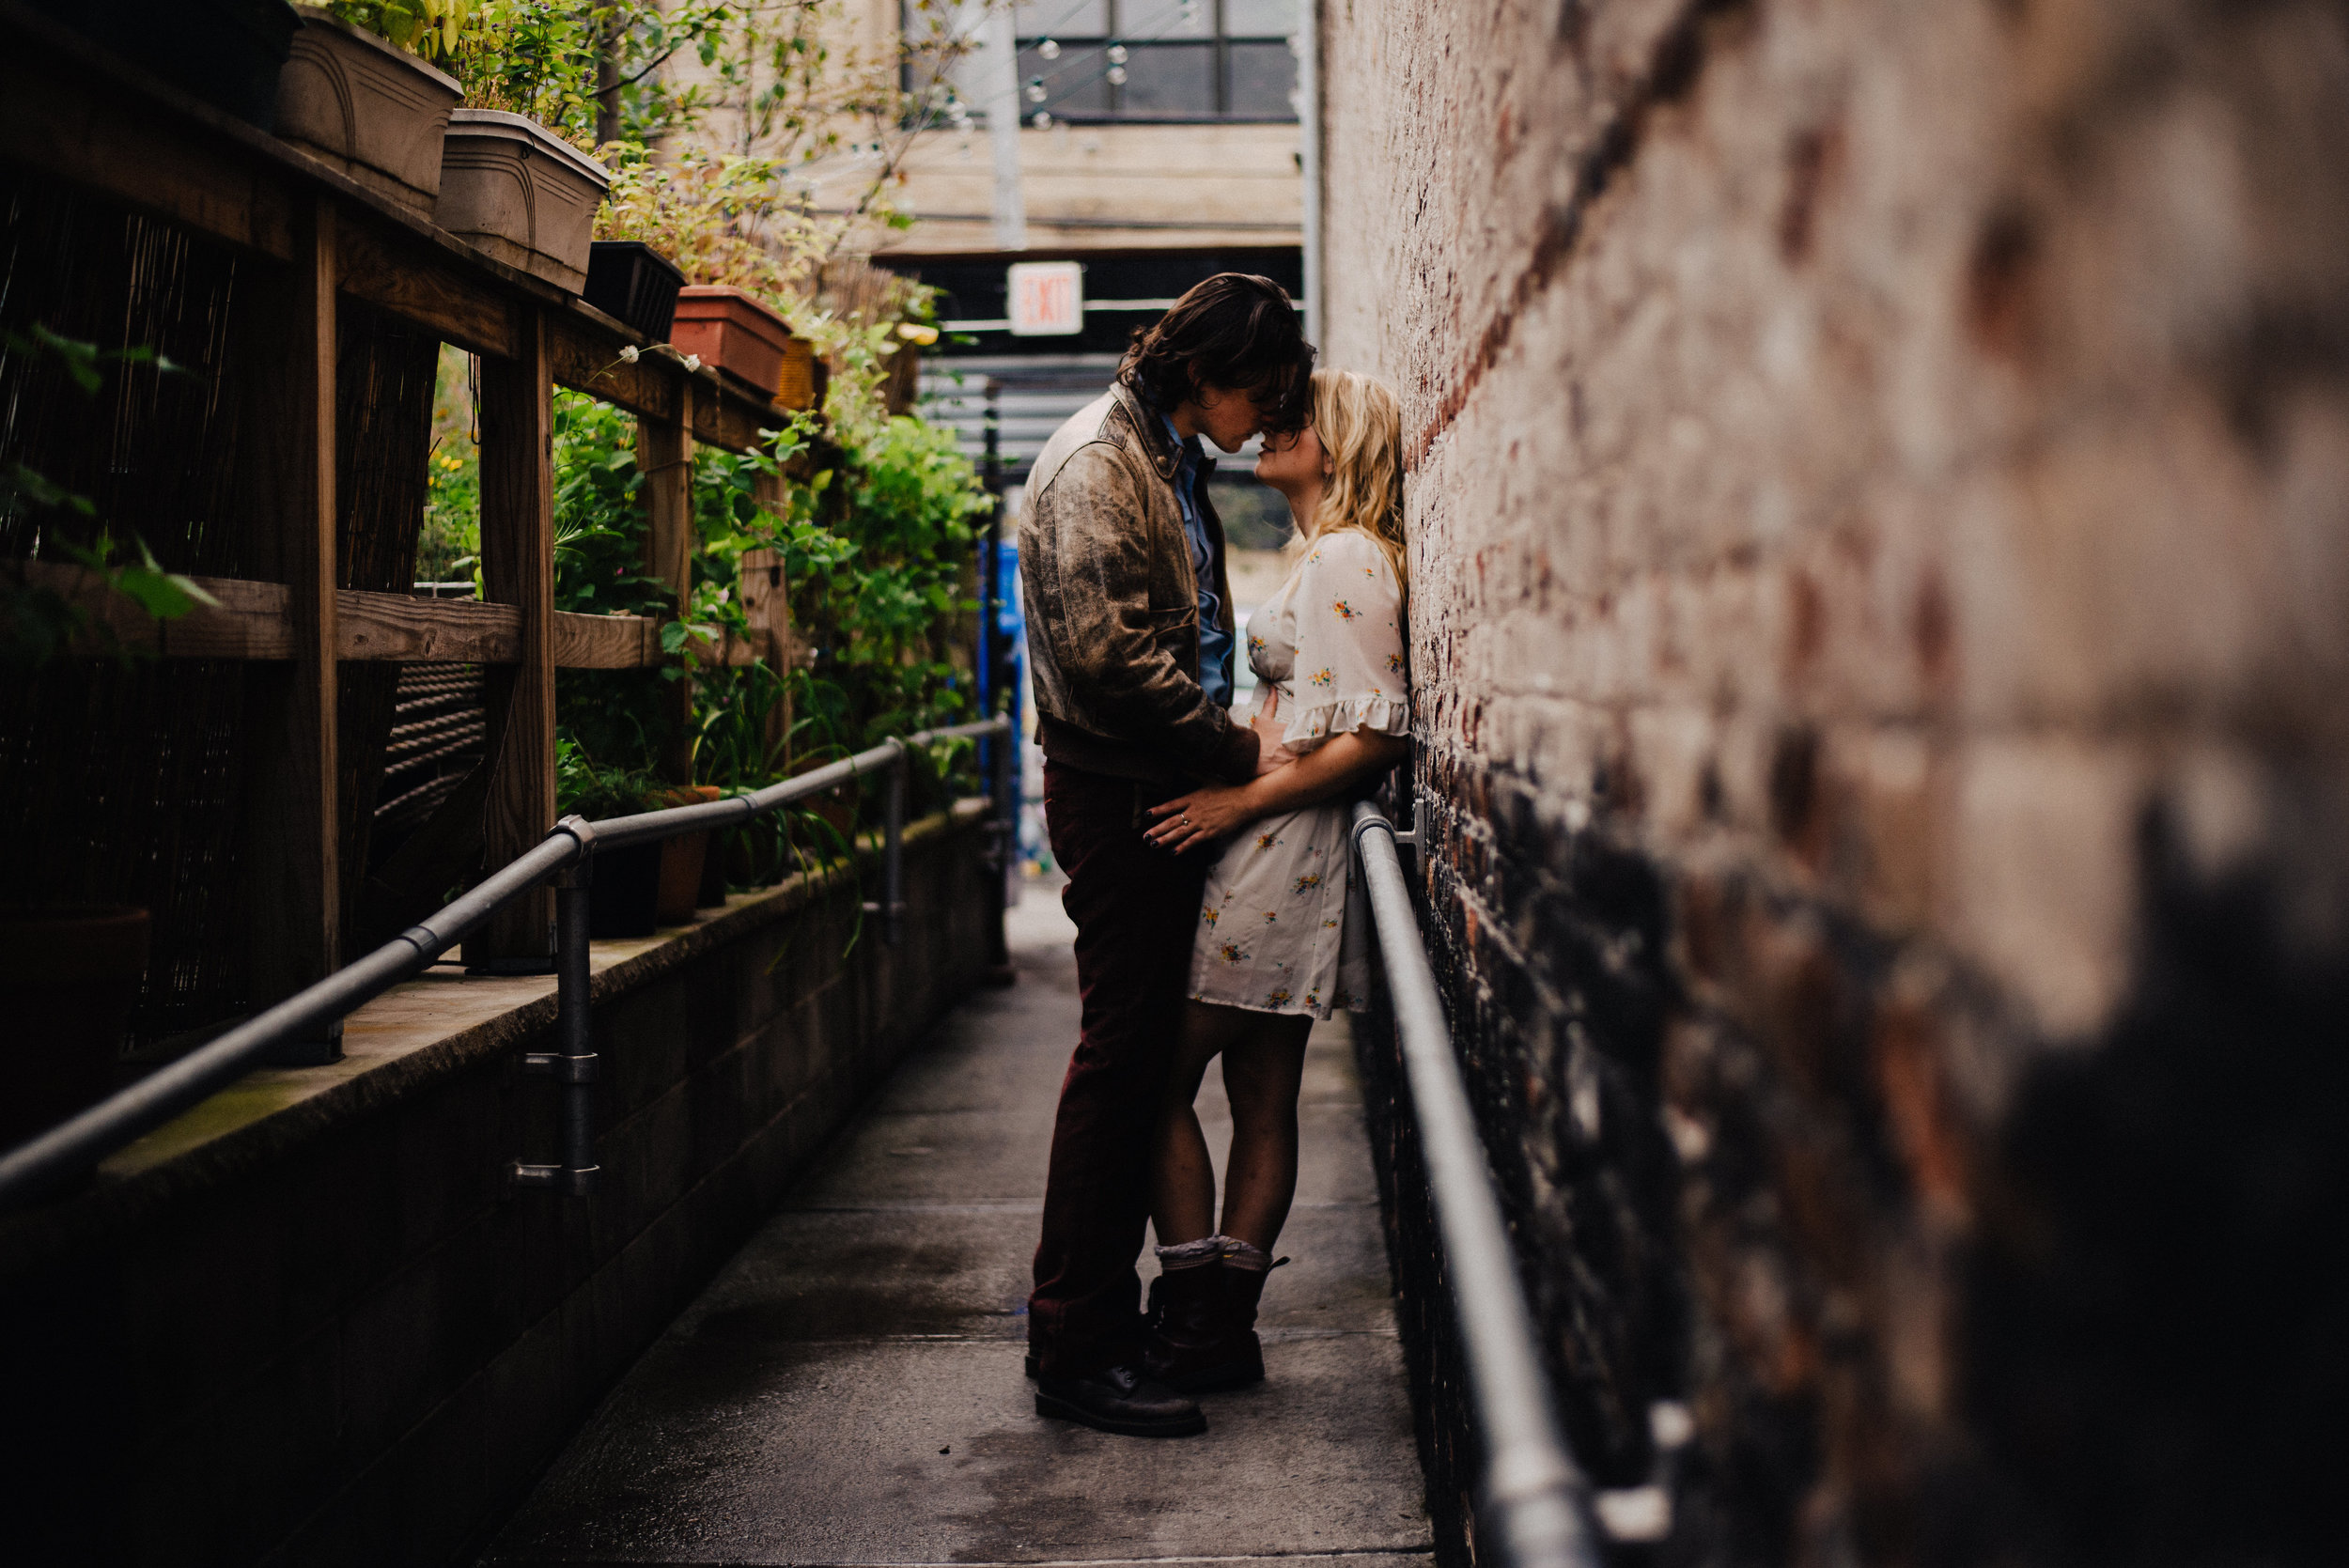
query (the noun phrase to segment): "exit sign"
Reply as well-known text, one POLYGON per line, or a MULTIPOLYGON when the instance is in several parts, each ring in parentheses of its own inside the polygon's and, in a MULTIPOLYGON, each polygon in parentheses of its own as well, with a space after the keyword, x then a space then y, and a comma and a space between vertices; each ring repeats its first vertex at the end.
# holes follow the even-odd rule
POLYGON ((1082 264, 1071 261, 1012 264, 1008 269, 1009 329, 1014 335, 1066 335, 1081 332, 1083 312, 1082 264))

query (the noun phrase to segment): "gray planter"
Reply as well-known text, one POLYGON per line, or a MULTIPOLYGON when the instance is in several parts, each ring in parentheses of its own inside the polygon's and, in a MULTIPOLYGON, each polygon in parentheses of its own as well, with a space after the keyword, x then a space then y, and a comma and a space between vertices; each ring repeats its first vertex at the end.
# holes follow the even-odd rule
POLYGON ((314 7, 294 8, 303 21, 278 85, 276 132, 350 176, 353 180, 421 216, 431 217, 442 180, 443 138, 452 111, 463 97, 459 84, 424 61, 314 7))
POLYGON ((594 219, 610 179, 601 166, 527 117, 496 111, 459 109, 453 112, 443 149, 443 186, 436 215, 437 224, 496 258, 575 293, 585 284, 594 219))

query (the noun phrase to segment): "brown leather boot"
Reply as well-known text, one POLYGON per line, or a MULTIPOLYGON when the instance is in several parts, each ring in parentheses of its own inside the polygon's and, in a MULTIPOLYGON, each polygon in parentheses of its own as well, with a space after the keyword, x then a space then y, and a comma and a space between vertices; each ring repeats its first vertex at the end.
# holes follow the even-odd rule
POLYGON ((1262 1285, 1262 1274, 1252 1278, 1218 1263, 1161 1274, 1152 1286, 1154 1329, 1143 1359, 1153 1377, 1183 1392, 1195 1393, 1237 1389, 1262 1381, 1265 1375, 1259 1342, 1252 1327, 1262 1285))
POLYGON ((1271 1270, 1289 1263, 1289 1258, 1269 1259, 1264 1250, 1228 1236, 1224 1239, 1221 1338, 1235 1380, 1221 1386, 1237 1387, 1263 1380, 1265 1376, 1260 1342, 1254 1330, 1261 1296, 1271 1270), (1237 1259, 1263 1262, 1263 1266, 1250 1267, 1237 1259))
POLYGON ((1223 1270, 1220 1260, 1162 1272, 1150 1285, 1150 1331, 1143 1362, 1151 1376, 1186 1393, 1208 1385, 1222 1369, 1224 1358, 1220 1332, 1223 1305, 1223 1270))

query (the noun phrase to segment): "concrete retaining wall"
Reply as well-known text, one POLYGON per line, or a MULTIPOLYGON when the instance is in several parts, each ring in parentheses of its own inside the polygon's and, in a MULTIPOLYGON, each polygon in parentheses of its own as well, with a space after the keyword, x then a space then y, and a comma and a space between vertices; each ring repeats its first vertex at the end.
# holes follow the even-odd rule
MULTIPOLYGON (((1392 377, 1405 404, 1420 784, 1439 807, 1425 914, 1583 1457, 1617 1487, 1659 1475, 1648 1414, 1659 1399, 1689 1404, 1700 1437, 1673 1476, 1675 1560, 1828 1563, 2317 1560, 2326 1404, 2349 1393, 2337 1340, 2349 1243, 2349 23, 2337 4, 2169 0, 1322 0, 1326 362, 1392 377)), ((1439 1491, 1467 1488, 1432 1281, 1410 1249, 1439 1491)))
MULTIPOLYGON (((554 1157, 554 1091, 515 1071, 521 1051, 551 1048, 552 996, 504 1012, 256 1118, 225 1108, 170 1157, 120 1170, 82 1197, 0 1226, 0 1556, 13 1562, 427 1564, 455 1561, 499 1522, 618 1375, 747 1236, 784 1188, 922 1031, 982 975, 997 909, 980 815, 968 810, 909 830, 904 945, 887 950, 869 921, 855 940, 857 888, 796 882, 636 949, 595 977, 601 1188, 589 1202, 505 1189, 506 1162, 554 1157)), ((374 1005, 418 1004, 414 986, 374 1005)))

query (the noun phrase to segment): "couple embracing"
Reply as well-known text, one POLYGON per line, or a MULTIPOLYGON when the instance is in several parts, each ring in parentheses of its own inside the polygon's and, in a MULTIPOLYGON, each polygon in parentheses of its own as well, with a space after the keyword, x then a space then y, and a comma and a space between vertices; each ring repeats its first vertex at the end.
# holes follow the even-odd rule
POLYGON ((1348 372, 1315 371, 1290 299, 1268 278, 1225 272, 1197 285, 1128 349, 1114 387, 1059 428, 1034 463, 1019 537, 1050 837, 1075 926, 1082 1029, 1059 1100, 1028 1321, 1037 1413, 1129 1436, 1183 1436, 1206 1430, 1194 1395, 1263 1379, 1254 1319, 1297 1181, 1299 1092, 1309 1029, 1334 1009, 1363 1006, 1370 930, 1349 857, 1346 804, 1408 752, 1398 406, 1388 387, 1348 372), (1221 525, 1206 496, 1202 435, 1230 451, 1262 433, 1257 476, 1286 499, 1301 538, 1285 583, 1251 619, 1245 654, 1259 681, 1254 713, 1232 713, 1237 641, 1221 525), (1220 1056, 1235 1127, 1219 1221, 1210 1157, 1191 1105, 1208 1064, 1220 1056), (1136 1265, 1146 1219, 1155 1226, 1159 1269, 1144 1316, 1136 1265))

